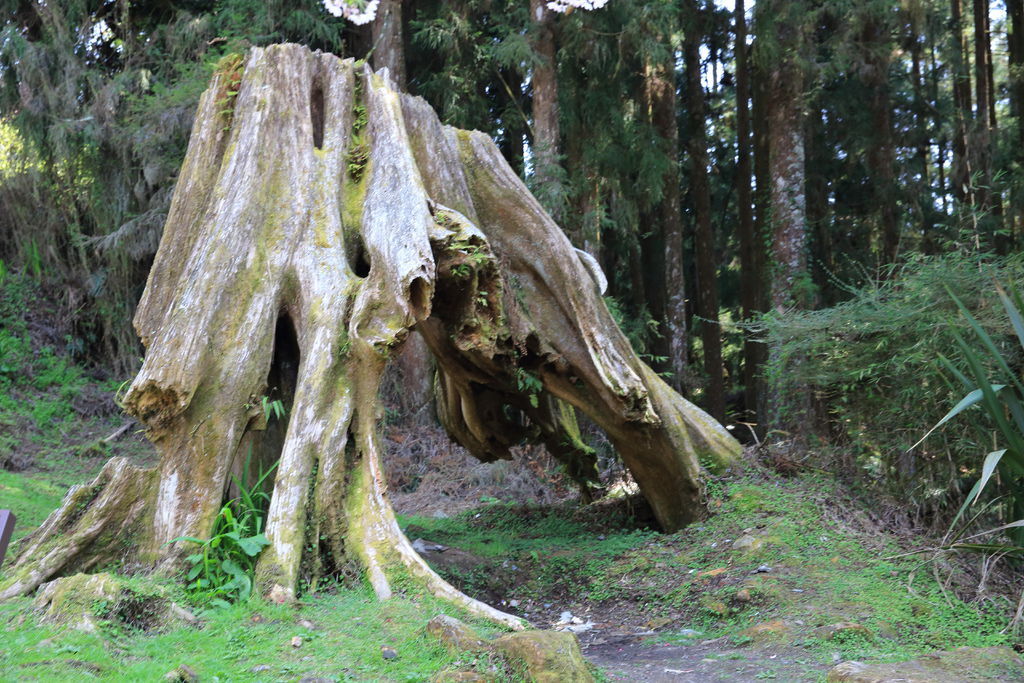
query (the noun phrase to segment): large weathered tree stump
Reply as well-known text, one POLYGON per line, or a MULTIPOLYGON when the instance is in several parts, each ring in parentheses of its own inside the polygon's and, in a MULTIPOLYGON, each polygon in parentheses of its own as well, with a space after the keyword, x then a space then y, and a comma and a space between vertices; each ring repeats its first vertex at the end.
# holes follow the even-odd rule
POLYGON ((734 458, 740 447, 717 423, 675 393, 636 356, 608 313, 590 269, 484 134, 444 127, 425 101, 395 92, 386 74, 296 45, 275 45, 224 63, 203 96, 158 253, 134 322, 148 352, 125 400, 126 409, 145 423, 161 457, 158 468, 143 470, 115 457, 91 485, 75 487, 41 528, 21 544, 19 556, 0 588, 0 598, 30 592, 46 580, 111 564, 163 572, 177 570, 189 546, 169 541, 183 535, 207 538, 230 488, 231 475, 250 460, 265 468, 277 461, 266 531, 271 543, 259 558, 256 583, 265 594, 291 598, 302 584, 358 563, 381 598, 390 595, 388 571, 401 566, 435 593, 515 628, 521 621, 464 596, 439 578, 415 552, 399 528, 387 499, 381 465, 379 382, 386 363, 414 326, 422 334, 437 362, 439 415, 452 436, 484 460, 506 457, 525 429, 510 418, 519 411, 581 482, 594 474, 593 454, 579 441, 571 406, 586 413, 607 432, 666 531, 676 529, 699 514, 701 466, 734 458), (288 421, 268 424, 261 404, 265 396, 288 406, 288 421))

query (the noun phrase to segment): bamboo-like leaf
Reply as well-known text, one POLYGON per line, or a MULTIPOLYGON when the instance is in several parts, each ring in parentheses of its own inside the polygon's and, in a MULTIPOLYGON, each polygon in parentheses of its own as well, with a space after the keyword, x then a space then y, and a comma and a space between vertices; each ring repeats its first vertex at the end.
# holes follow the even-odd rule
POLYGON ((972 504, 977 501, 994 472, 1003 456, 1008 451, 1005 449, 995 451, 991 452, 987 455, 983 464, 982 473, 978 483, 975 488, 977 489, 971 502, 972 504))
MULTIPOLYGON (((985 330, 977 321, 962 302, 947 288, 947 289, 970 326, 975 332, 980 339, 992 358, 1003 372, 1012 381, 1019 392, 1024 396, 1024 386, 1010 368, 988 333, 985 330)), ((963 342, 956 334, 958 341, 963 342)))
MULTIPOLYGON (((960 401, 916 443, 907 450, 911 450, 915 448, 936 430, 951 419, 970 407, 978 403, 984 399, 984 392, 980 389, 975 389, 969 393, 960 401)), ((993 390, 997 393, 1005 387, 1005 385, 993 385, 993 390)))
POLYGON ((1024 348, 1024 318, 1021 314, 1019 309, 1010 298, 1002 287, 996 283, 996 290, 1005 309, 1019 341, 1024 348))

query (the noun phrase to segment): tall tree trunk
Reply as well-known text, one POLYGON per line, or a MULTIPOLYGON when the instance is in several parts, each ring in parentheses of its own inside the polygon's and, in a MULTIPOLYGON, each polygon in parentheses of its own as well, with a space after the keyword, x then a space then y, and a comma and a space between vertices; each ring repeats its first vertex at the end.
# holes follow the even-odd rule
POLYGON ((406 74, 402 6, 402 0, 381 0, 372 27, 372 63, 374 68, 378 70, 385 68, 389 70, 391 77, 400 89, 406 89, 406 74))
MULTIPOLYGON (((927 114, 928 105, 925 94, 925 84, 922 67, 923 58, 922 51, 922 38, 916 26, 912 28, 911 49, 913 92, 913 117, 916 137, 914 158, 918 180, 917 196, 913 203, 916 208, 921 240, 919 249, 926 254, 935 251, 932 245, 934 226, 933 216, 934 212, 929 162, 931 141, 931 128, 927 114)), ((940 155, 938 163, 942 163, 940 155)))
POLYGON ((661 63, 648 63, 645 68, 645 101, 651 123, 664 146, 668 168, 662 179, 663 186, 661 199, 652 211, 657 236, 646 245, 648 263, 652 267, 646 282, 646 292, 652 313, 659 322, 661 336, 653 344, 654 355, 667 358, 662 369, 670 374, 669 384, 678 391, 683 392, 688 347, 683 242, 683 225, 681 212, 676 89, 674 50, 669 37, 665 37, 670 57, 661 63))
POLYGON ((953 34, 953 53, 951 57, 951 76, 953 84, 954 107, 956 111, 956 121, 953 142, 953 162, 950 174, 954 195, 959 205, 957 210, 964 210, 966 206, 974 203, 974 195, 971 181, 972 165, 969 153, 968 136, 971 129, 972 113, 970 76, 967 60, 967 49, 964 37, 962 0, 951 0, 951 30, 953 34))
POLYGON ((535 175, 535 186, 542 204, 555 220, 562 220, 565 197, 560 166, 560 123, 555 30, 555 14, 547 8, 545 0, 530 0, 530 9, 532 24, 532 46, 536 56, 531 76, 533 132, 533 159, 535 175))
POLYGON ((970 144, 970 151, 973 159, 972 168, 976 180, 972 184, 974 188, 975 209, 985 215, 985 223, 991 223, 987 214, 992 211, 991 188, 991 117, 990 108, 992 100, 989 88, 987 39, 988 33, 987 21, 988 11, 988 0, 973 0, 975 75, 975 103, 976 107, 972 138, 970 144))
POLYGON ((596 474, 594 454, 575 437, 564 404, 583 410, 606 431, 665 529, 675 529, 701 514, 700 462, 726 464, 738 454, 739 445, 705 413, 683 400, 638 359, 610 316, 587 267, 485 134, 444 127, 424 100, 400 94, 369 68, 291 44, 257 48, 217 73, 202 98, 161 243, 134 321, 147 355, 125 398, 126 409, 143 421, 161 457, 157 467, 142 470, 123 458, 113 458, 91 485, 75 487, 43 525, 23 542, 0 587, 0 599, 30 592, 47 580, 119 562, 130 568, 175 574, 192 547, 178 537, 208 538, 230 489, 230 475, 242 467, 250 450, 267 466, 276 463, 265 530, 269 542, 256 563, 256 587, 276 601, 293 600, 300 586, 360 565, 379 598, 388 598, 393 578, 411 576, 436 595, 512 628, 523 628, 523 621, 460 594, 430 569, 401 532, 388 500, 381 462, 379 387, 385 364, 413 327, 421 330, 440 367, 441 419, 448 431, 482 461, 509 457, 508 447, 522 440, 522 428, 505 417, 506 406, 526 413, 552 451, 580 479, 596 474), (285 431, 269 430, 261 399, 277 395, 289 408, 285 431))
MULTIPOLYGON (((736 179, 741 272, 740 295, 743 320, 748 321, 763 310, 759 296, 763 286, 763 274, 759 268, 761 260, 756 255, 764 250, 764 243, 756 234, 753 221, 753 211, 750 118, 750 73, 748 65, 747 27, 744 0, 736 0, 735 13, 736 104, 737 168, 736 179)), ((744 335, 743 366, 744 406, 747 412, 746 419, 756 420, 758 378, 762 343, 754 341, 752 332, 746 331, 744 335)))
MULTIPOLYGON (((802 305, 804 294, 797 287, 807 271, 806 256, 807 231, 805 186, 804 93, 804 73, 799 61, 802 50, 800 27, 776 19, 774 37, 782 48, 783 56, 769 68, 766 103, 767 108, 769 173, 771 180, 770 198, 772 229, 772 247, 773 273, 771 293, 773 307, 780 310, 794 304, 802 305)), ((774 3, 768 3, 764 11, 769 12, 774 3)))
MULTIPOLYGON (((1007 0, 1006 7, 1009 20, 1008 46, 1009 50, 1009 74, 1010 108, 1011 115, 1016 121, 1016 148, 1015 161, 1024 167, 1024 0, 1007 0)), ((1019 236, 1024 235, 1024 196, 1019 183, 1011 191, 1009 206, 1008 227, 1011 243, 1015 242, 1019 236)))
POLYGON ((892 108, 889 84, 889 71, 892 49, 889 24, 887 18, 876 16, 876 10, 865 19, 862 43, 865 47, 865 61, 867 66, 865 80, 870 94, 868 103, 875 138, 868 144, 867 159, 872 178, 873 199, 877 214, 880 235, 879 244, 882 264, 892 264, 896 260, 900 239, 897 207, 896 164, 895 148, 891 116, 892 108))
MULTIPOLYGON (((755 209, 754 234, 754 249, 752 257, 752 273, 758 277, 751 283, 754 304, 757 311, 768 311, 771 304, 771 294, 768 268, 769 260, 768 247, 771 237, 770 221, 771 187, 769 156, 769 140, 766 90, 768 82, 764 67, 759 65, 752 69, 752 114, 753 166, 756 192, 754 197, 755 209)), ((748 408, 756 413, 759 433, 764 436, 769 419, 768 410, 769 393, 762 373, 757 373, 756 403, 748 408)), ((767 344, 757 343, 753 348, 757 355, 755 366, 760 369, 768 359, 767 344)), ((757 41, 751 46, 753 53, 757 41)))
POLYGON ((828 160, 823 138, 825 130, 824 112, 819 102, 811 104, 806 126, 807 164, 807 220, 810 233, 811 251, 820 267, 813 267, 815 285, 819 293, 819 301, 827 306, 832 304, 835 298, 830 291, 832 275, 835 271, 831 227, 829 223, 828 182, 825 176, 825 165, 828 160))
POLYGON ((722 362, 714 236, 711 219, 711 194, 708 176, 708 157, 705 124, 706 111, 705 94, 701 80, 700 46, 704 35, 704 19, 697 0, 683 0, 685 36, 683 46, 687 94, 688 142, 687 146, 690 159, 690 193, 693 203, 695 223, 695 247, 697 295, 697 314, 701 319, 700 324, 705 370, 708 380, 705 406, 715 419, 724 420, 725 412, 724 379, 722 362))

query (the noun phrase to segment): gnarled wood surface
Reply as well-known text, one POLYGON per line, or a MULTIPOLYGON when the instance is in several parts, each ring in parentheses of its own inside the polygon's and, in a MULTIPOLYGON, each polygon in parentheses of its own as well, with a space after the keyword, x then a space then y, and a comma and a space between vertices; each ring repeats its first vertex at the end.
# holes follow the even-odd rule
POLYGON ((514 408, 527 414, 535 437, 545 441, 581 483, 596 476, 592 452, 580 441, 571 405, 604 427, 666 530, 676 529, 699 514, 701 464, 719 464, 734 458, 740 447, 717 423, 675 393, 638 359, 608 313, 590 270, 484 134, 443 126, 425 101, 396 92, 384 73, 296 45, 274 45, 224 63, 203 97, 160 247, 134 322, 148 353, 125 399, 127 409, 145 422, 161 457, 157 470, 142 470, 115 458, 91 486, 72 489, 61 508, 27 541, 0 589, 0 597, 29 592, 46 580, 113 561, 166 572, 177 569, 187 546, 169 541, 183 535, 207 538, 230 486, 230 476, 251 459, 253 469, 277 464, 266 528, 271 544, 258 559, 257 580, 262 592, 287 599, 300 587, 358 561, 381 598, 390 595, 388 572, 400 566, 435 593, 516 629, 522 621, 460 594, 436 575, 413 550, 394 519, 381 469, 379 384, 386 362, 415 326, 438 361, 438 413, 449 432, 483 461, 505 457, 524 432, 508 418, 514 408), (265 396, 288 406, 287 426, 268 425, 261 405, 265 396))

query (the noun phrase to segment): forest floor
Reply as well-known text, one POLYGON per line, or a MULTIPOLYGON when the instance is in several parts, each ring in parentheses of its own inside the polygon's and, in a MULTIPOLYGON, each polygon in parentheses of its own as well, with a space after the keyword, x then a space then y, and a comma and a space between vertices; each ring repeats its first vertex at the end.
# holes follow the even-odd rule
MULTIPOLYGON (((599 681, 821 681, 838 661, 903 662, 930 667, 932 680, 1023 680, 1024 667, 1010 648, 1018 641, 1007 628, 1015 606, 1013 577, 997 568, 981 576, 957 558, 905 554, 928 547, 929 537, 891 526, 883 509, 864 503, 831 477, 812 471, 788 478, 763 465, 754 451, 734 471, 708 481, 708 518, 677 533, 660 534, 647 527, 643 505, 624 493, 581 507, 539 451, 523 448, 512 462, 481 466, 431 428, 385 425, 390 449, 388 471, 401 524, 436 570, 466 592, 528 619, 535 627, 575 631, 599 681)), ((514 678, 494 657, 450 652, 423 631, 427 620, 442 612, 464 619, 488 638, 498 631, 408 587, 387 603, 376 602, 367 586, 337 583, 305 596, 298 606, 274 606, 257 599, 227 608, 209 608, 195 602, 179 583, 167 580, 157 587, 195 615, 194 623, 145 623, 111 617, 109 605, 91 605, 100 626, 90 633, 47 622, 28 597, 0 603, 0 680, 158 680, 184 664, 202 681, 428 680, 447 668, 473 669, 499 680, 514 678), (396 658, 384 659, 383 647, 395 649, 396 658)), ((38 526, 59 503, 68 486, 89 480, 110 455, 123 455, 142 465, 153 461, 153 451, 113 401, 119 381, 84 371, 65 358, 47 323, 11 314, 0 299, 0 435, 0 505, 17 513, 16 539, 38 526)))

